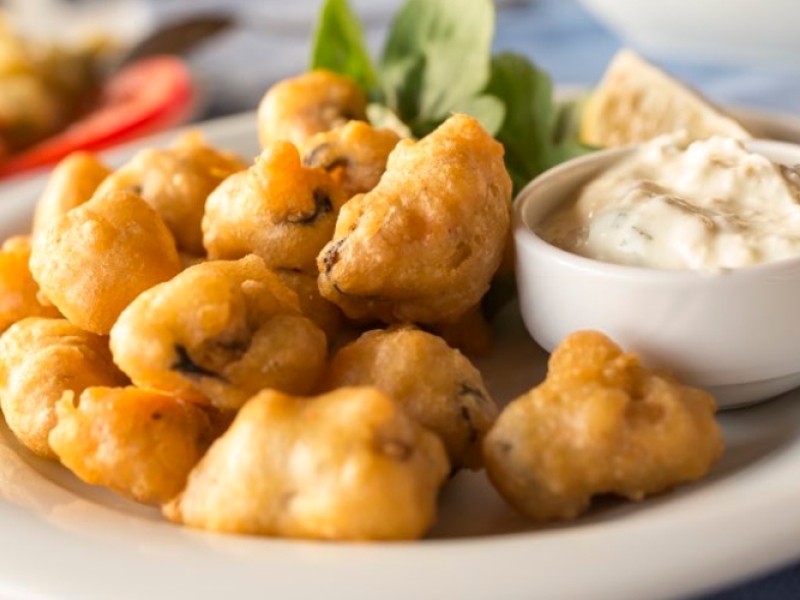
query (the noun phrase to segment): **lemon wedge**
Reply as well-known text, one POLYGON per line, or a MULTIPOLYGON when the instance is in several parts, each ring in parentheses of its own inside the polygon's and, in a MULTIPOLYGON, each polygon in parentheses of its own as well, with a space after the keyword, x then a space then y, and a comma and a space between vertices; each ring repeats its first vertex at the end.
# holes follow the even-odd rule
POLYGON ((585 144, 603 147, 616 146, 646 141, 660 135, 684 129, 691 139, 703 139, 716 135, 745 139, 752 137, 740 124, 726 115, 694 90, 629 49, 624 49, 617 53, 610 63, 599 85, 592 94, 583 111, 580 130, 580 139, 585 144))

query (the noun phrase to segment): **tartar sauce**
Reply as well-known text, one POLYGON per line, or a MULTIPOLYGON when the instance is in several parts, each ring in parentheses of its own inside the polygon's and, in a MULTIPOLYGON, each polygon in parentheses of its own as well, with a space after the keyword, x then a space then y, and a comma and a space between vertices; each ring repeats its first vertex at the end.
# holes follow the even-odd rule
POLYGON ((547 217, 536 231, 543 239, 567 251, 606 262, 666 269, 694 269, 721 270, 746 266, 800 255, 800 176, 793 170, 747 150, 739 140, 717 137, 690 143, 682 133, 659 138, 648 143, 586 185, 575 200, 547 217))

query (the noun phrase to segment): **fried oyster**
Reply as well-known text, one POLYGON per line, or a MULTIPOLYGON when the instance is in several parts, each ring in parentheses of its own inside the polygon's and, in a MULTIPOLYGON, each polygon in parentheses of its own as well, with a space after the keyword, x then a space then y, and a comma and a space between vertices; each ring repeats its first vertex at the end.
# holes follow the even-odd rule
POLYGON ((499 410, 485 387, 480 373, 463 354, 449 346, 439 337, 417 329, 407 327, 391 330, 372 330, 340 349, 332 358, 322 384, 326 391, 349 386, 374 386, 399 403, 409 416, 441 438, 454 469, 462 467, 476 469, 482 467, 481 444, 484 436, 494 422, 499 410))
POLYGON ((104 486, 141 503, 163 504, 176 496, 185 486, 188 474, 204 454, 211 442, 214 429, 210 418, 203 408, 175 397, 153 391, 130 387, 119 388, 89 387, 79 394, 67 393, 56 405, 57 423, 49 435, 50 446, 63 464, 85 482, 104 486))
POLYGON ((168 519, 191 526, 215 531, 336 540, 371 540, 414 539, 423 536, 434 520, 438 490, 450 468, 440 440, 407 417, 395 402, 374 388, 345 388, 314 398, 295 398, 269 389, 252 398, 241 410, 227 432, 217 440, 191 474, 185 491, 163 509, 168 519))
POLYGON ((31 251, 31 241, 29 236, 17 236, 7 239, 0 248, 0 334, 17 322, 28 317, 50 317, 55 318, 61 316, 56 308, 43 300, 40 293, 39 287, 33 278, 29 268, 29 263, 31 251))
POLYGON ((323 295, 340 306, 348 317, 356 319, 377 318, 387 323, 408 322, 431 324, 455 321, 477 303, 486 291, 500 263, 509 230, 511 182, 503 162, 503 146, 490 137, 475 119, 458 113, 421 141, 403 140, 390 155, 386 171, 377 186, 370 192, 352 197, 341 210, 333 239, 318 256, 319 286, 323 295))
POLYGON ((317 133, 328 131, 351 120, 366 120, 367 97, 358 85, 348 78, 326 70, 314 70, 279 82, 269 89, 260 102, 257 113, 258 138, 263 148, 280 139, 299 146, 317 133))
POLYGON ((288 142, 279 141, 268 145, 249 169, 230 177, 209 196, 202 223, 204 245, 211 259, 237 259, 251 253, 260 256, 270 268, 315 271, 315 259, 321 249, 332 237, 338 212, 346 199, 330 175, 325 170, 303 166, 298 149, 288 142))
POLYGON ((58 163, 50 174, 45 188, 38 200, 35 208, 32 231, 34 237, 47 228, 49 224, 70 210, 87 202, 95 192, 97 188, 112 171, 91 154, 86 152, 73 152, 58 163))
POLYGON ((150 148, 139 151, 132 159, 104 180, 97 190, 96 195, 104 195, 114 191, 131 190, 140 196, 157 211, 175 238, 178 250, 194 256, 205 256, 201 224, 208 196, 227 177, 246 168, 247 164, 234 154, 216 149, 207 144, 198 132, 190 132, 180 136, 171 147, 163 149, 150 148))
POLYGON ((56 404, 66 392, 80 394, 85 388, 93 386, 123 386, 128 381, 112 362, 106 338, 84 331, 64 319, 29 317, 11 326, 0 338, 0 407, 11 431, 23 445, 38 455, 49 458, 56 458, 48 442, 49 431, 56 425, 56 404))
POLYGON ((209 261, 188 268, 171 280, 144 292, 126 308, 111 331, 110 344, 114 360, 136 385, 174 395, 195 402, 211 404, 222 410, 236 410, 251 396, 263 389, 269 387, 292 393, 307 393, 312 390, 325 365, 327 350, 326 336, 312 321, 301 314, 297 297, 257 256, 252 255, 237 261, 209 261))
POLYGON ((173 237, 156 211, 138 196, 130 192, 119 191, 96 197, 58 217, 33 240, 30 268, 34 278, 46 296, 66 318, 85 330, 106 336, 122 310, 143 291, 174 276, 182 268, 173 237))
POLYGON ((615 343, 599 332, 581 331, 568 336, 551 355, 546 381, 508 405, 484 440, 485 464, 491 481, 508 501, 523 514, 540 521, 573 519, 587 510, 595 495, 612 494, 635 500, 665 491, 679 484, 703 478, 723 452, 723 442, 721 431, 714 417, 716 406, 712 396, 704 391, 681 384, 667 375, 642 367, 634 354, 624 353, 615 343))
POLYGON ((369 192, 377 185, 385 170, 389 155, 401 139, 393 130, 382 128, 376 128, 362 121, 351 121, 346 124, 316 135, 299 147, 304 165, 323 169, 330 173, 343 192, 344 197, 348 199, 359 193, 369 192))

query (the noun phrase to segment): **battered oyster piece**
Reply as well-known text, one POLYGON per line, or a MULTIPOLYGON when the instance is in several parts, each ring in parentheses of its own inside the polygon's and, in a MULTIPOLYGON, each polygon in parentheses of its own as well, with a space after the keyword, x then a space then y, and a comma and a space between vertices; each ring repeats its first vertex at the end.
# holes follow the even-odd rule
POLYGON ((59 217, 34 240, 30 262, 31 273, 45 295, 71 322, 88 331, 103 335, 108 334, 121 311, 143 291, 160 282, 170 279, 182 269, 172 236, 157 213, 141 198, 130 192, 115 192, 107 195, 98 196, 59 217))
POLYGON ((502 413, 484 441, 485 462, 488 475, 501 494, 521 513, 540 521, 573 519, 589 508, 593 495, 612 493, 635 501, 665 491, 681 483, 701 479, 722 454, 724 445, 720 429, 714 418, 715 402, 707 392, 681 384, 666 375, 642 367, 634 354, 626 353, 600 332, 582 331, 567 337, 551 356, 548 375, 544 383, 512 402, 502 413))
POLYGON ((316 255, 332 237, 338 212, 346 199, 330 175, 323 170, 303 166, 297 148, 288 142, 275 142, 267 147, 248 171, 230 177, 209 196, 202 224, 205 247, 211 259, 237 259, 251 253, 261 256, 269 268, 315 271, 316 255))
POLYGON ((172 147, 164 149, 150 148, 142 150, 101 184, 96 195, 103 195, 120 190, 129 190, 139 195, 157 211, 175 238, 179 251, 198 256, 205 254, 201 226, 206 200, 211 192, 229 175, 248 168, 243 160, 231 153, 218 150, 208 145, 198 132, 190 132, 180 137, 172 147))
POLYGON ((407 417, 395 402, 374 388, 347 388, 314 398, 294 398, 269 389, 254 397, 242 408, 228 431, 215 442, 190 476, 186 490, 163 510, 169 519, 191 526, 215 531, 336 540, 381 540, 421 538, 434 521, 437 493, 450 468, 440 440, 407 417))
POLYGON ((188 268, 173 279, 144 292, 125 309, 111 331, 110 344, 114 360, 138 387, 157 390, 199 403, 209 403, 222 410, 236 410, 251 396, 268 387, 291 393, 303 394, 312 391, 325 367, 327 344, 325 334, 310 320, 301 314, 296 294, 282 284, 278 277, 266 268, 260 258, 252 255, 238 261, 210 261, 188 268))
POLYGON ((482 467, 481 444, 484 436, 493 423, 498 413, 498 408, 486 389, 479 371, 458 351, 450 347, 440 337, 412 328, 389 330, 376 330, 365 333, 361 337, 340 349, 331 360, 322 385, 326 391, 348 386, 374 386, 399 403, 410 417, 442 439, 454 470, 461 467, 476 469, 482 467))
POLYGON ((284 140, 299 146, 315 134, 330 130, 351 120, 366 120, 367 97, 358 85, 346 77, 324 70, 315 70, 279 82, 270 88, 260 102, 257 113, 258 136, 262 147, 266 147, 276 141, 284 140))
POLYGON ((85 152, 74 152, 63 159, 55 166, 36 205, 33 220, 32 235, 37 236, 55 220, 70 210, 87 202, 92 196, 102 181, 110 174, 111 170, 95 158, 92 154, 85 152))
POLYGON ((13 324, 27 317, 50 317, 55 318, 60 316, 58 310, 54 307, 41 301, 39 294, 39 288, 32 276, 28 265, 31 251, 30 238, 26 236, 18 236, 7 239, 0 249, 0 335, 13 324))
POLYGON ((341 209, 333 239, 319 255, 317 262, 320 274, 318 282, 322 295, 339 305, 347 316, 355 319, 376 318, 388 323, 411 322, 430 324, 455 321, 476 304, 488 289, 490 281, 500 262, 509 229, 511 182, 503 164, 503 147, 486 133, 475 119, 465 115, 454 115, 432 133, 418 142, 404 140, 391 152, 386 170, 378 185, 369 193, 355 196, 341 209))
POLYGON ((333 340, 341 329, 344 317, 338 307, 324 298, 320 295, 315 276, 300 271, 290 270, 276 270, 275 273, 282 283, 297 294, 301 313, 314 322, 326 335, 329 340, 333 340))
POLYGON ((371 191, 378 183, 386 168, 388 156, 401 139, 393 130, 382 128, 375 128, 363 121, 351 121, 344 125, 312 137, 300 147, 305 166, 322 168, 330 173, 341 188, 348 199, 359 193, 371 191))
POLYGON ((105 486, 138 502, 162 504, 176 497, 185 487, 188 475, 203 455, 212 441, 213 428, 209 416, 201 407, 174 397, 133 387, 119 388, 92 387, 83 391, 79 397, 69 392, 56 405, 57 423, 49 435, 50 445, 63 464, 86 483, 105 486))
POLYGON ((31 317, 12 325, 0 338, 0 407, 10 429, 23 445, 38 455, 49 458, 56 458, 48 442, 48 435, 56 423, 55 406, 65 392, 81 393, 85 388, 92 386, 122 386, 128 381, 112 362, 105 338, 86 332, 63 319, 51 319, 31 317))

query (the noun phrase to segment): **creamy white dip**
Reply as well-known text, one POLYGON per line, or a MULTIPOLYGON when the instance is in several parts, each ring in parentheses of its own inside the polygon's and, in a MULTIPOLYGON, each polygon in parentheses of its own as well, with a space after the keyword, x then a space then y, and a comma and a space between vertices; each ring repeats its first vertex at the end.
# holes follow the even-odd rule
POLYGON ((683 134, 659 138, 646 144, 586 185, 576 200, 548 216, 536 231, 543 239, 567 251, 606 262, 666 269, 700 269, 715 270, 741 267, 800 255, 800 176, 790 169, 749 151, 737 140, 718 137, 690 143, 683 134))

